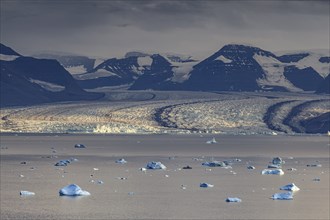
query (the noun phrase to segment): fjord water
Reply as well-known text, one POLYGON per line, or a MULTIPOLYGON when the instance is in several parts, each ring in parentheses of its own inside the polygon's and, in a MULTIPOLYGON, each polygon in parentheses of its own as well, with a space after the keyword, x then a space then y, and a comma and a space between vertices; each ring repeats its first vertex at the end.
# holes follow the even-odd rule
POLYGON ((212 136, 186 135, 17 135, 1 134, 1 219, 206 219, 329 219, 329 136, 215 136, 217 144, 205 144, 212 136), (275 201, 270 198, 275 193, 281 192, 280 187, 293 182, 300 188, 291 201, 275 201), (277 155, 287 162, 283 165, 284 176, 265 176, 260 173, 277 155), (64 186, 75 183, 92 194, 90 196, 73 198, 59 196, 58 191, 64 186), (232 169, 208 168, 201 165, 203 161, 214 160, 233 160, 232 169), (144 166, 150 161, 161 161, 168 170, 149 170, 142 172, 138 169, 144 166), (79 160, 65 167, 54 167, 57 161, 73 157, 79 160), (225 201, 227 197, 239 197, 243 202, 236 204, 229 204, 225 201), (19 194, 21 190, 36 192, 35 196, 21 198, 19 194), (211 183, 215 187, 203 189, 198 186, 203 182, 211 183), (85 149, 73 148, 78 142, 86 145, 85 149), (123 157, 127 164, 119 164, 114 162, 123 157), (321 164, 323 167, 308 167, 309 164, 321 164), (256 170, 247 170, 248 165, 256 166, 256 170), (191 170, 180 169, 187 165, 192 166, 191 170), (104 184, 97 184, 97 180, 102 180, 104 184), (296 168, 296 171, 289 171, 288 168, 296 168), (23 160, 27 164, 20 164, 23 160))

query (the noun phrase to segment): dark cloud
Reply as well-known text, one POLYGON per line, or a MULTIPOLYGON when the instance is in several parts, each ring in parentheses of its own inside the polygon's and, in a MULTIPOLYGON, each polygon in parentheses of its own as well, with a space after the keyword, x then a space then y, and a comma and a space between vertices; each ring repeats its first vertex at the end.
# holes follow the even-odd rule
POLYGON ((288 46, 292 48, 329 47, 329 1, 231 1, 163 0, 123 0, 119 1, 89 0, 1 0, 1 41, 24 51, 50 50, 54 49, 96 55, 118 55, 132 49, 141 49, 178 50, 172 52, 196 52, 202 49, 206 50, 233 41, 250 42, 271 49, 284 49, 288 46))

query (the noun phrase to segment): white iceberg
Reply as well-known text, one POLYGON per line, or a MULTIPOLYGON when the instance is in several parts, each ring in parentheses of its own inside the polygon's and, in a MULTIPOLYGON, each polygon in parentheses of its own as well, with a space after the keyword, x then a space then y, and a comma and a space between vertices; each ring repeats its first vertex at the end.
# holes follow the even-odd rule
POLYGON ((301 189, 299 188, 293 183, 290 184, 286 185, 281 187, 280 189, 282 190, 286 190, 294 192, 294 191, 298 191, 301 189))
POLYGON ((293 200, 293 196, 292 192, 288 192, 286 193, 275 193, 272 197, 273 200, 293 200))
POLYGON ((274 170, 269 169, 266 169, 262 170, 261 174, 264 175, 284 175, 284 173, 282 169, 272 169, 274 170))
POLYGON ((200 183, 200 187, 205 188, 207 188, 214 187, 214 185, 207 183, 200 183))
POLYGON ((20 195, 23 196, 32 196, 36 194, 34 192, 26 191, 20 191, 20 195))
POLYGON ((152 162, 148 162, 146 166, 147 169, 166 169, 166 166, 160 162, 158 162, 150 161, 152 162))
POLYGON ((124 164, 128 162, 124 159, 122 158, 117 160, 116 159, 116 163, 120 164, 124 164))
POLYGON ((241 202, 242 200, 240 198, 234 197, 228 197, 226 200, 226 202, 241 202))
POLYGON ((71 185, 68 185, 63 188, 59 191, 60 196, 87 196, 91 194, 87 191, 81 189, 78 185, 74 184, 69 184, 71 185))
POLYGON ((207 141, 206 143, 209 144, 213 144, 217 143, 217 142, 214 137, 212 139, 207 141))

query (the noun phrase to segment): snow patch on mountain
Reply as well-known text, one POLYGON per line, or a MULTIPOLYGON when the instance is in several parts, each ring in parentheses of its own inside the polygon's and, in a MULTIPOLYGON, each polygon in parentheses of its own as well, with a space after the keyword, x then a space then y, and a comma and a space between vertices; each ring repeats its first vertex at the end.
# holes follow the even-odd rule
POLYGON ((302 59, 296 63, 295 64, 296 67, 300 69, 305 69, 303 68, 311 67, 316 71, 324 78, 330 73, 330 67, 328 63, 325 63, 319 62, 319 59, 324 56, 322 54, 310 53, 310 55, 302 59))
POLYGON ((147 66, 151 66, 151 65, 153 61, 153 59, 151 57, 147 56, 143 57, 138 57, 137 60, 138 64, 140 67, 147 66))
POLYGON ((18 58, 19 56, 14 55, 10 55, 0 54, 0 60, 5 61, 12 61, 18 58))
POLYGON ((65 90, 65 87, 57 84, 47 82, 39 80, 31 79, 30 77, 29 81, 33 83, 37 84, 43 88, 49 91, 54 92, 59 92, 65 90))
POLYGON ((120 78, 121 77, 116 74, 112 72, 108 71, 104 69, 98 69, 97 71, 89 73, 77 75, 75 75, 75 78, 79 80, 83 80, 94 79, 104 77, 115 76, 120 78))
POLYGON ((85 65, 77 65, 79 66, 75 66, 65 67, 65 68, 69 73, 73 75, 76 74, 81 74, 87 72, 87 69, 83 66, 85 65))
POLYGON ((217 60, 222 61, 224 63, 230 63, 233 61, 229 59, 222 55, 220 56, 214 60, 217 60))
POLYGON ((285 88, 289 90, 289 91, 296 92, 302 91, 302 90, 296 87, 290 82, 286 79, 283 73, 284 73, 284 67, 288 65, 281 62, 274 57, 260 55, 256 53, 253 57, 256 61, 262 68, 263 69, 265 74, 263 78, 257 80, 258 85, 262 87, 275 86, 280 86, 285 88))
POLYGON ((197 64, 199 62, 187 62, 185 63, 171 63, 174 65, 172 69, 173 73, 173 77, 171 79, 172 83, 173 82, 181 83, 189 79, 190 75, 189 73, 193 70, 193 66, 197 64))

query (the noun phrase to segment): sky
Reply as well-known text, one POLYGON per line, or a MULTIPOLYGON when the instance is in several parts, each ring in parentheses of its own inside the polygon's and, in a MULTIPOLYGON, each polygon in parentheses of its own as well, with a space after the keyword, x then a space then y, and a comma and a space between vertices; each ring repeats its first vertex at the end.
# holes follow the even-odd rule
POLYGON ((187 1, 183 0, 122 0, 118 1, 94 0, 1 0, 0 27, 0 41, 24 55, 29 55, 44 52, 54 51, 105 58, 122 57, 128 51, 166 52, 191 55, 197 58, 208 56, 217 51, 224 45, 232 43, 247 44, 256 46, 266 50, 274 51, 312 49, 329 49, 330 1, 301 1, 269 1, 265 0, 253 1, 244 0, 236 1, 224 0, 220 1, 194 0, 187 1))

